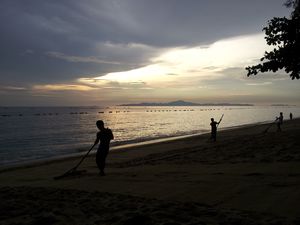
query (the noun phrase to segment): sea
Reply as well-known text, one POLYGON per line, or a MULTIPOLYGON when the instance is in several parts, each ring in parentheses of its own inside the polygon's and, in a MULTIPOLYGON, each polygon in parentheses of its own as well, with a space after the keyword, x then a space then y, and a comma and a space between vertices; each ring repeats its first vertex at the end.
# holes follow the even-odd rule
POLYGON ((96 137, 97 129, 95 124, 97 120, 103 120, 106 127, 108 127, 113 131, 115 138, 111 143, 112 149, 131 144, 132 145, 154 141, 162 141, 167 139, 186 136, 206 133, 210 132, 210 118, 214 117, 217 122, 224 115, 218 129, 227 129, 242 126, 249 124, 272 122, 279 116, 279 112, 283 112, 284 119, 289 119, 289 114, 292 113, 294 118, 300 117, 300 107, 296 106, 186 106, 160 107, 150 106, 146 107, 140 106, 131 106, 101 107, 93 106, 91 107, 0 107, 0 166, 8 166, 25 163, 33 161, 64 157, 85 152, 93 145, 96 137))

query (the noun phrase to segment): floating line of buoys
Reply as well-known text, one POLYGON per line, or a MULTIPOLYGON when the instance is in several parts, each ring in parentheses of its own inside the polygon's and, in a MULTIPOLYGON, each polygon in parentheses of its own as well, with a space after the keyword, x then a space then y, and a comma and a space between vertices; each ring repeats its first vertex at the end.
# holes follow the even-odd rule
POLYGON ((71 112, 68 114, 88 114, 88 112, 71 112))
MULTIPOLYGON (((36 113, 31 115, 35 116, 46 116, 59 115, 59 113, 36 113)), ((18 116, 20 117, 25 116, 23 113, 20 113, 15 115, 5 114, 0 115, 3 117, 18 116)))
MULTIPOLYGON (((196 111, 193 109, 176 109, 170 110, 172 109, 168 110, 162 110, 155 109, 151 110, 146 110, 146 112, 171 112, 173 111, 176 112, 178 111, 183 112, 181 111, 185 112, 192 111, 196 111)), ((203 109, 200 109, 201 112, 203 109)))
MULTIPOLYGON (((152 112, 183 112, 200 111, 204 111, 223 110, 233 110, 236 108, 215 108, 189 109, 176 109, 172 108, 174 109, 148 109, 143 112, 152 112)), ((98 114, 102 114, 107 113, 111 114, 114 113, 128 113, 131 111, 127 110, 122 110, 108 111, 104 110, 106 111, 98 111, 98 114)), ((59 113, 51 112, 39 112, 41 113, 36 113, 31 115, 38 116, 48 116, 59 115, 59 113)), ((1 114, 0 116, 3 117, 7 117, 16 116, 21 117, 26 115, 27 114, 19 113, 17 114, 1 114)), ((69 112, 69 114, 74 115, 84 115, 92 113, 90 112, 80 111, 82 112, 69 112)))

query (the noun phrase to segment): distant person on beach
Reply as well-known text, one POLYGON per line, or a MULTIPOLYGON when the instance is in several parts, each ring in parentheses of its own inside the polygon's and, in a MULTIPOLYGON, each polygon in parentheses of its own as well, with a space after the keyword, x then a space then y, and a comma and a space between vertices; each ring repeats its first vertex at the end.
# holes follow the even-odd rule
POLYGON ((105 175, 104 170, 105 166, 106 158, 108 154, 110 145, 110 141, 115 138, 114 137, 112 132, 109 128, 105 128, 104 126, 104 122, 102 120, 98 120, 96 123, 97 128, 100 130, 97 134, 97 137, 95 141, 95 145, 99 143, 100 140, 100 142, 96 155, 96 162, 98 167, 100 171, 99 175, 103 176, 105 175))
POLYGON ((293 118, 293 114, 291 112, 290 114, 289 117, 290 115, 290 120, 294 119, 293 118))
POLYGON ((281 130, 281 126, 283 123, 283 114, 281 111, 279 117, 276 117, 277 123, 277 131, 280 132, 281 130))
POLYGON ((214 118, 211 118, 211 124, 210 122, 211 130, 211 138, 214 142, 216 141, 217 131, 217 124, 218 126, 219 122, 214 121, 214 118))

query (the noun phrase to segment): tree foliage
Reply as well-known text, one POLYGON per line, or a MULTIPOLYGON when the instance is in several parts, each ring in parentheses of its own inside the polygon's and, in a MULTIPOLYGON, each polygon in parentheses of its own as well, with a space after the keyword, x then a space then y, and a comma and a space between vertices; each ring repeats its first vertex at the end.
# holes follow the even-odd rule
POLYGON ((274 46, 273 50, 269 52, 266 51, 263 57, 260 59, 261 63, 257 65, 253 66, 245 67, 248 72, 247 76, 254 75, 258 74, 260 72, 262 73, 270 71, 275 72, 280 69, 284 69, 288 73, 292 79, 300 79, 300 17, 299 0, 288 0, 285 4, 285 6, 294 8, 290 18, 282 17, 284 18, 275 17, 269 21, 267 26, 263 28, 263 30, 267 36, 265 38, 268 45, 274 46))

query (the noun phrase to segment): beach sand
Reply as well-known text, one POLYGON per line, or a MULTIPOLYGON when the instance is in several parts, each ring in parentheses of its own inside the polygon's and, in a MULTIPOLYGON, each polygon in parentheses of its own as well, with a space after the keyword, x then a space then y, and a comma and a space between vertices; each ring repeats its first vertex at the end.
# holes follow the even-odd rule
POLYGON ((208 134, 141 146, 120 149, 110 152, 106 171, 107 175, 103 177, 99 176, 94 155, 87 158, 78 169, 86 172, 55 181, 53 177, 60 175, 76 165, 80 158, 73 158, 42 163, 34 163, 30 165, 0 170, 0 224, 44 224, 121 224, 125 225, 162 224, 166 225, 187 224, 300 224, 300 118, 292 121, 285 121, 281 132, 276 132, 276 125, 272 126, 267 133, 262 132, 270 125, 252 125, 218 132, 218 139, 216 143, 210 142, 208 134))

